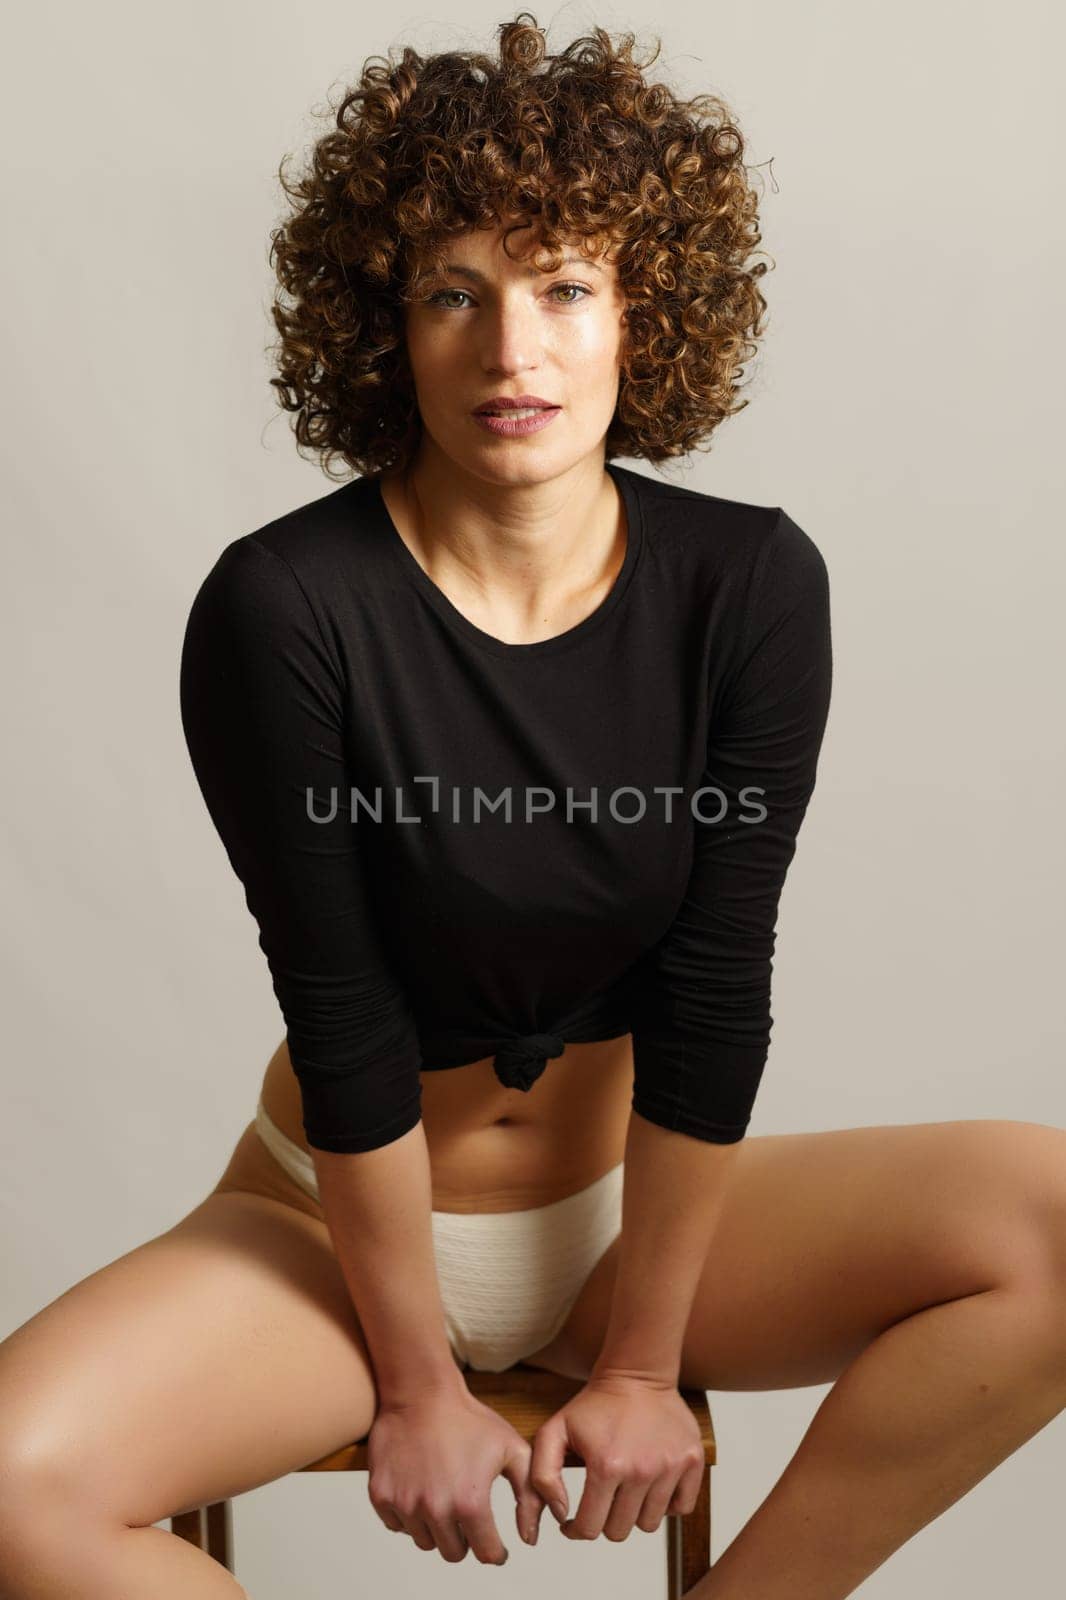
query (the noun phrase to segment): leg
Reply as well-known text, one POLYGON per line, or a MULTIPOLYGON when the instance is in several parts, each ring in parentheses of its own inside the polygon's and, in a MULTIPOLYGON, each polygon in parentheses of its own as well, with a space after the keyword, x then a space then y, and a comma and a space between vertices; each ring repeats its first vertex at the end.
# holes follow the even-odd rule
MULTIPOLYGON (((775 1488, 691 1595, 711 1600, 843 1600, 892 1553, 1058 1414, 1066 1404, 1066 1131, 1006 1120, 864 1128, 748 1139, 739 1153, 730 1190, 699 1287, 683 1347, 681 1383, 709 1389, 765 1389, 836 1381, 775 1488)), ((613 1246, 588 1280, 564 1330, 570 1376, 586 1376, 606 1328, 617 1246, 613 1246)))
POLYGON ((213 1193, 174 1227, 77 1283, 0 1343, 0 1592, 6 1600, 109 1600, 138 1595, 160 1600, 236 1600, 246 1591, 208 1555, 152 1523, 209 1502, 229 1498, 288 1473, 369 1432, 377 1399, 366 1347, 324 1222, 275 1198, 230 1187, 213 1193))

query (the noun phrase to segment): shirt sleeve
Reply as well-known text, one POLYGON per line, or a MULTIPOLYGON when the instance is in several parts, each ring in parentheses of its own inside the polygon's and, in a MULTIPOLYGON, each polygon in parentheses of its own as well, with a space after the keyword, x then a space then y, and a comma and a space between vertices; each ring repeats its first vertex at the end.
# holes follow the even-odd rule
POLYGON ((779 899, 811 795, 831 697, 832 655, 828 573, 815 543, 782 510, 754 565, 746 620, 712 714, 703 784, 715 791, 698 798, 699 815, 694 820, 694 856, 686 894, 672 925, 642 961, 637 986, 632 1107, 648 1121, 710 1143, 735 1143, 745 1134, 768 1053, 772 964, 779 899))
POLYGON ((420 1045, 406 1000, 379 947, 356 827, 350 822, 349 797, 353 783, 344 745, 344 679, 327 646, 306 593, 289 563, 249 535, 226 547, 196 594, 186 626, 180 668, 181 719, 197 781, 258 928, 302 1095, 303 1127, 312 1148, 357 1153, 385 1146, 421 1120, 420 1045))

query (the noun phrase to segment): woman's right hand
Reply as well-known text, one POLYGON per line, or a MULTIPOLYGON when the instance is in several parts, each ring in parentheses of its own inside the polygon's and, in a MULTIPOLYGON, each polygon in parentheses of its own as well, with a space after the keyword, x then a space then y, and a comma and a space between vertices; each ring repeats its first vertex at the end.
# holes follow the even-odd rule
POLYGON ((503 1564, 509 1556, 495 1525, 490 1500, 491 1483, 501 1474, 509 1480, 516 1497, 516 1521, 520 1537, 535 1544, 544 1502, 528 1480, 533 1447, 491 1407, 480 1402, 464 1387, 431 1392, 407 1402, 380 1405, 368 1437, 369 1497, 376 1512, 391 1531, 407 1531, 421 1550, 437 1548, 447 1562, 462 1562, 469 1548, 485 1564, 503 1564))

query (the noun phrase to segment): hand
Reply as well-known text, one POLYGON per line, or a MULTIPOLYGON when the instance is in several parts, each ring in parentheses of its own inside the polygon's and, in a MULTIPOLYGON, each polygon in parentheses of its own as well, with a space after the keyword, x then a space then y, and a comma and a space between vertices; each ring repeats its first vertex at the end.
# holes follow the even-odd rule
POLYGON ((529 1482, 532 1447, 495 1410, 475 1399, 465 1387, 427 1394, 408 1403, 380 1406, 368 1437, 369 1499, 388 1529, 408 1532, 421 1550, 438 1549, 447 1562, 461 1562, 470 1548, 484 1564, 502 1564, 509 1558, 494 1522, 490 1500, 491 1484, 500 1473, 508 1479, 516 1495, 516 1521, 520 1536, 535 1544, 544 1503, 529 1482))
POLYGON ((701 1434, 694 1415, 674 1384, 634 1376, 605 1374, 593 1378, 539 1429, 533 1444, 532 1484, 560 1521, 561 1530, 568 1538, 593 1539, 602 1534, 614 1543, 626 1539, 636 1524, 643 1532, 656 1533, 664 1515, 687 1515, 694 1509, 706 1465, 701 1434), (562 1476, 562 1464, 568 1447, 584 1461, 586 1470, 584 1491, 576 1517, 567 1522, 567 1493, 562 1476))

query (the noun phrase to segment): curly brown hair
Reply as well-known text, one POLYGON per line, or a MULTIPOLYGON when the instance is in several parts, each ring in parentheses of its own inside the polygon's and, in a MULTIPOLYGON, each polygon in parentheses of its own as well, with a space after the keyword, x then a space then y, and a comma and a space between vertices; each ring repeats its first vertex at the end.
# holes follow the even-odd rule
POLYGON ((625 304, 618 402, 606 436, 606 455, 662 461, 705 446, 717 424, 749 403, 735 399, 767 306, 757 284, 767 265, 752 258, 759 241, 756 195, 742 160, 745 142, 728 107, 715 95, 681 99, 667 86, 643 77, 662 45, 644 62, 634 61, 634 34, 624 33, 616 45, 601 27, 552 56, 533 15, 524 11, 498 28, 498 60, 477 52, 446 51, 424 57, 406 46, 399 62, 372 55, 334 113, 336 126, 314 143, 309 164, 293 184, 278 170, 292 212, 273 233, 270 256, 280 288, 270 311, 277 330, 275 387, 281 409, 295 414, 296 444, 317 454, 328 477, 336 457, 364 476, 407 465, 417 445, 421 426, 403 335, 403 308, 442 264, 449 238, 473 228, 493 227, 524 228, 537 242, 537 265, 554 272, 565 243, 594 254, 610 250, 625 304))

